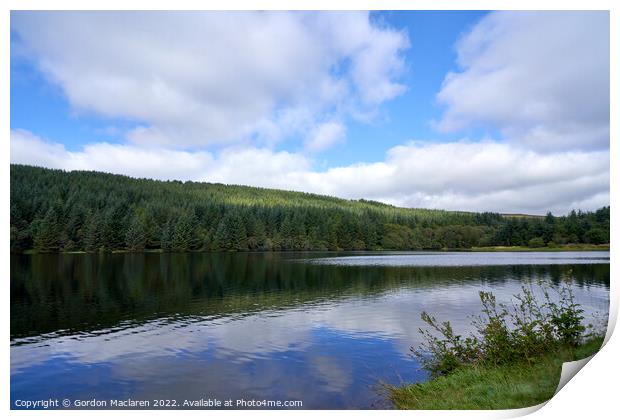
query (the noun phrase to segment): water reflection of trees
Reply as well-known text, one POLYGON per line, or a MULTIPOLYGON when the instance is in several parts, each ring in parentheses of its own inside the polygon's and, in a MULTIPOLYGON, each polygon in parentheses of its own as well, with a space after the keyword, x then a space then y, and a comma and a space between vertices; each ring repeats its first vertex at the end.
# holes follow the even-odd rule
POLYGON ((111 327, 122 321, 140 322, 164 316, 197 316, 239 313, 296 306, 312 301, 344 298, 353 295, 373 295, 404 286, 418 288, 433 288, 444 285, 479 283, 490 286, 508 281, 546 278, 555 283, 569 279, 581 286, 589 284, 609 286, 609 265, 495 266, 460 267, 362 267, 308 264, 273 253, 185 253, 179 254, 39 255, 11 255, 11 338, 26 337, 59 330, 69 333, 111 327))

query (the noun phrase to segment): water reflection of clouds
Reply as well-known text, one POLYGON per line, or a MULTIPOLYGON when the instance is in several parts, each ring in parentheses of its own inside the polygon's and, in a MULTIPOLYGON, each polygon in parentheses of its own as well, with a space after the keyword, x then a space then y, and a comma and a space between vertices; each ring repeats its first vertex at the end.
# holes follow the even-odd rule
MULTIPOLYGON (((240 361, 268 357, 273 353, 291 350, 302 351, 312 345, 312 330, 324 327, 350 337, 374 337, 391 340, 403 356, 408 356, 410 347, 419 344, 419 328, 423 326, 419 315, 423 310, 431 313, 441 320, 451 320, 456 331, 466 331, 470 322, 470 315, 477 314, 480 308, 478 292, 485 285, 460 284, 431 291, 412 289, 401 289, 375 296, 349 298, 335 302, 331 306, 319 305, 305 305, 294 309, 264 311, 241 317, 227 317, 205 320, 195 319, 191 321, 162 319, 107 334, 57 337, 38 343, 11 347, 11 366, 14 371, 58 355, 66 355, 83 363, 99 363, 122 359, 181 355, 204 351, 209 348, 221 356, 240 361)), ((588 316, 596 310, 604 311, 608 297, 606 289, 591 287, 577 287, 575 291, 577 301, 582 302, 588 316)), ((519 284, 506 283, 492 287, 499 301, 508 302, 511 295, 519 291, 519 284)))
MULTIPOLYGON (((232 360, 211 348, 180 354, 129 354, 117 356, 104 362, 79 360, 74 355, 63 353, 29 366, 22 366, 22 375, 12 382, 12 398, 18 398, 26 392, 29 397, 41 397, 52 394, 71 398, 102 397, 114 398, 129 397, 136 399, 147 398, 199 399, 204 398, 242 398, 301 399, 307 408, 356 407, 378 398, 368 381, 360 380, 372 372, 378 379, 395 381, 390 372, 385 372, 385 359, 394 359, 394 351, 388 341, 366 338, 360 347, 355 339, 327 329, 319 328, 310 332, 314 339, 305 350, 276 351, 261 358, 232 360), (373 350, 385 356, 367 364, 360 362, 352 350, 364 355, 373 350), (40 382, 42 372, 55 377, 53 384, 40 382)), ((403 372, 409 380, 415 380, 416 368, 411 359, 394 368, 395 372, 403 372)))
MULTIPOLYGON (((506 277, 504 282, 489 282, 485 280, 444 282, 434 287, 419 287, 415 284, 388 289, 376 294, 350 294, 282 309, 273 309, 219 317, 207 316, 167 317, 137 325, 117 326, 113 329, 44 339, 11 347, 12 396, 48 397, 53 390, 74 396, 108 395, 112 397, 197 399, 204 398, 246 398, 301 399, 307 408, 356 407, 378 399, 372 387, 380 381, 396 383, 424 379, 410 355, 410 347, 419 345, 420 311, 428 311, 441 320, 451 320, 456 331, 465 331, 470 322, 469 314, 478 314, 480 307, 478 292, 482 289, 494 291, 500 302, 507 302, 513 294, 519 292, 522 282, 516 278, 506 277)), ((574 287, 576 300, 583 304, 588 316, 595 310, 605 311, 608 306, 608 287, 597 284, 574 287)))
POLYGON ((231 359, 211 350, 182 358, 167 356, 145 359, 141 367, 129 367, 119 364, 114 367, 121 379, 128 380, 140 378, 139 384, 133 387, 133 397, 189 398, 243 398, 302 399, 306 408, 356 407, 379 399, 374 389, 378 381, 395 382, 399 372, 408 380, 414 381, 425 377, 417 369, 414 360, 394 358, 396 352, 389 341, 370 337, 360 340, 326 328, 314 328, 311 332, 312 340, 305 350, 294 349, 274 352, 252 359, 231 359), (362 360, 372 350, 385 357, 366 361, 362 360), (158 375, 154 372, 170 372, 170 375, 158 375), (401 363, 386 362, 386 360, 401 360, 401 363))
POLYGON ((241 317, 227 317, 214 320, 187 322, 183 320, 173 321, 166 319, 154 321, 106 334, 56 337, 39 343, 11 347, 12 367, 14 371, 59 355, 65 355, 82 363, 102 363, 114 360, 142 357, 153 357, 200 352, 212 346, 217 353, 232 360, 250 360, 289 350, 303 350, 312 344, 312 329, 326 327, 348 337, 373 336, 394 340, 403 354, 408 353, 409 347, 417 342, 420 311, 437 309, 437 298, 442 301, 441 307, 450 309, 441 311, 442 315, 448 317, 450 313, 458 313, 464 307, 470 306, 477 297, 474 287, 468 285, 469 294, 462 286, 457 294, 443 291, 430 300, 427 294, 411 290, 402 290, 373 297, 344 299, 330 306, 321 305, 282 310, 265 311, 241 317))

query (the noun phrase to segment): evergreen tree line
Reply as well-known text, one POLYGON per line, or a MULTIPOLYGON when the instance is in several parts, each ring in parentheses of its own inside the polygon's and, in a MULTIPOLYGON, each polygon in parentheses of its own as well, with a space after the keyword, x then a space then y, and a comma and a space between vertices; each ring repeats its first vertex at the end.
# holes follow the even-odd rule
POLYGON ((347 200, 313 194, 241 186, 177 181, 157 181, 89 171, 62 171, 22 165, 11 165, 11 251, 35 250, 39 252, 84 251, 93 252, 117 250, 142 251, 146 249, 161 249, 165 251, 215 250, 412 250, 416 249, 469 248, 473 246, 512 245, 539 247, 552 244, 581 243, 601 244, 609 242, 609 206, 593 212, 572 211, 568 216, 556 217, 550 214, 545 217, 507 217, 497 213, 479 213, 400 208, 367 200, 347 200))

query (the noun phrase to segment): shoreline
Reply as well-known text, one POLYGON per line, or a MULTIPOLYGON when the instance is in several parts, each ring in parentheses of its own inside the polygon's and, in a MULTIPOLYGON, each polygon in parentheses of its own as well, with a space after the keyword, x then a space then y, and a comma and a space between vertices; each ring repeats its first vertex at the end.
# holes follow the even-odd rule
POLYGON ((388 397, 397 409, 510 409, 530 407, 550 400, 555 394, 560 378, 563 362, 583 359, 597 353, 602 348, 603 337, 595 337, 588 340, 575 348, 566 347, 557 352, 548 352, 530 363, 520 362, 499 366, 469 366, 461 368, 445 376, 441 376, 428 381, 398 386, 386 386, 388 397))
POLYGON ((610 244, 601 245, 589 244, 571 244, 569 245, 554 247, 536 247, 536 248, 521 246, 495 246, 463 248, 425 249, 410 249, 406 250, 398 249, 352 250, 323 250, 319 249, 309 250, 248 250, 244 251, 230 250, 196 250, 174 251, 165 251, 160 248, 156 249, 147 249, 136 251, 122 249, 91 252, 82 250, 47 252, 42 252, 34 250, 28 250, 21 252, 12 252, 13 254, 22 255, 44 255, 95 254, 129 254, 152 253, 227 253, 231 252, 238 253, 249 253, 262 252, 279 253, 302 252, 323 252, 327 253, 346 252, 456 252, 470 252, 474 253, 481 252, 572 252, 579 251, 583 252, 600 251, 610 251, 610 244))

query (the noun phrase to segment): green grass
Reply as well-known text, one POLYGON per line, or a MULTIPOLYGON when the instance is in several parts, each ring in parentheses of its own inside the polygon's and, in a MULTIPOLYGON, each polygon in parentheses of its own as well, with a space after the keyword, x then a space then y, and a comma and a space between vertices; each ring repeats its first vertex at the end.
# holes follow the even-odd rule
POLYGON ((476 252, 544 252, 579 251, 606 251, 610 250, 610 244, 604 244, 599 245, 593 244, 568 244, 566 245, 561 245, 553 247, 538 247, 536 248, 524 246, 500 246, 478 247, 473 247, 469 250, 476 252))
POLYGON ((544 356, 531 363, 519 363, 497 367, 473 366, 460 369, 448 375, 427 382, 397 387, 388 387, 389 397, 398 409, 501 409, 522 408, 540 404, 552 398, 559 382, 563 362, 582 359, 595 353, 601 348, 603 338, 595 338, 576 348, 568 348, 544 356))

